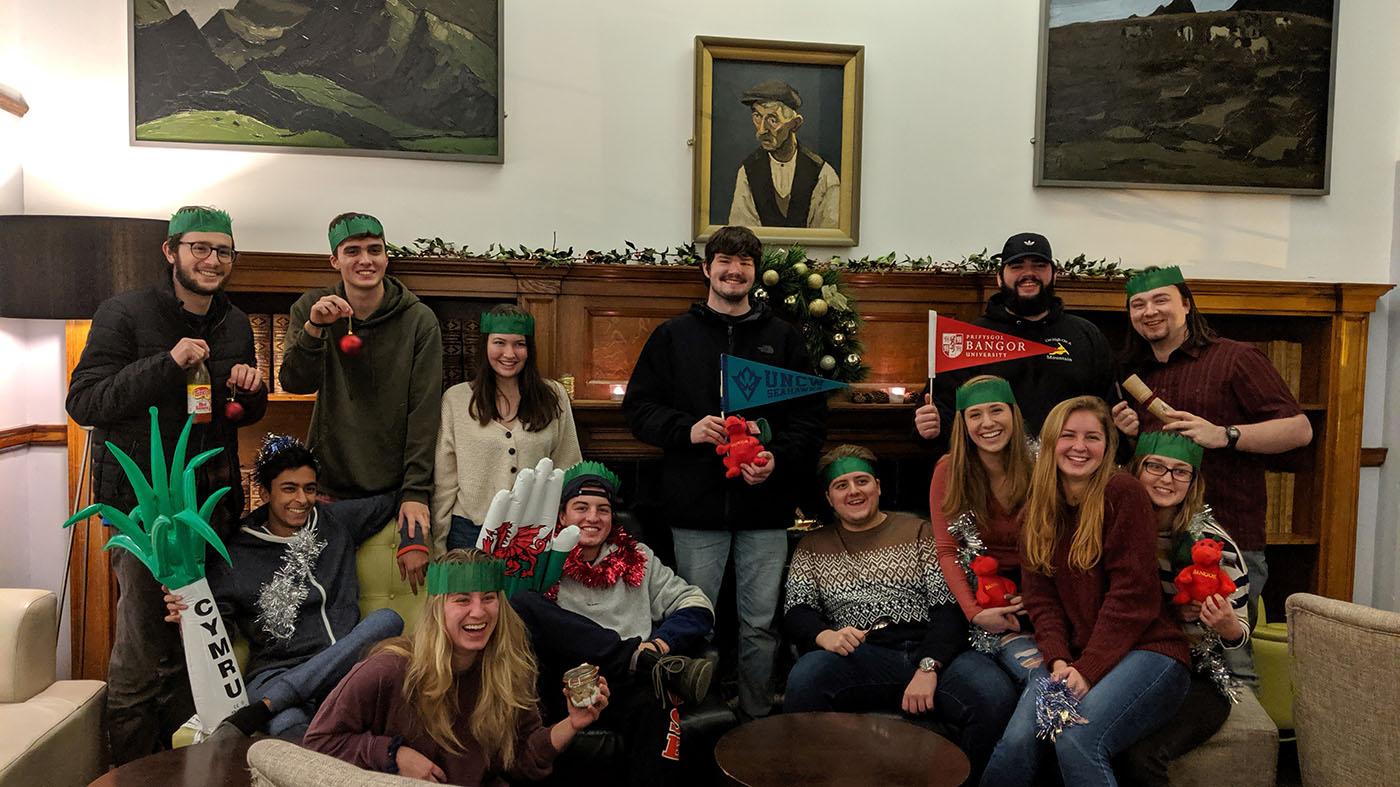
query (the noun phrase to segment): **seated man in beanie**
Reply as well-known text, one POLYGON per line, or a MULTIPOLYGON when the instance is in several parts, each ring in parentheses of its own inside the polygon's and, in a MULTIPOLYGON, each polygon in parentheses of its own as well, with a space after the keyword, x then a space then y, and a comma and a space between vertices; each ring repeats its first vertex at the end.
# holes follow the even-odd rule
MULTIPOLYGON (((583 462, 566 471, 558 527, 579 526, 580 541, 568 557, 559 583, 542 595, 528 590, 516 593, 510 601, 530 630, 543 675, 557 675, 583 661, 597 665, 611 688, 612 722, 628 738, 629 784, 672 784, 686 775, 679 771, 679 719, 674 700, 696 704, 706 697, 714 664, 678 654, 699 650, 714 624, 713 606, 703 593, 659 561, 652 550, 613 524, 612 515, 620 484, 618 477, 599 462, 583 462)), ((559 693, 552 688, 539 694, 548 699, 559 693)))
MULTIPOLYGON (((402 634, 403 620, 391 609, 381 609, 360 620, 356 550, 391 520, 396 499, 391 494, 327 504, 316 502, 318 459, 298 440, 289 436, 268 435, 256 460, 255 477, 268 501, 243 519, 239 531, 226 542, 231 562, 212 560, 207 565, 207 581, 228 629, 249 641, 248 661, 244 670, 251 705, 232 714, 226 722, 248 736, 265 730, 273 735, 300 738, 321 702, 374 642, 402 634)), ((400 532, 400 552, 428 553, 421 530, 414 538, 400 532)), ((170 622, 179 622, 183 599, 168 593, 165 597, 170 622)))
POLYGON ((880 483, 875 474, 875 454, 862 447, 841 444, 822 457, 819 471, 836 520, 802 538, 789 566, 783 624, 788 637, 806 651, 789 673, 783 712, 901 710, 910 715, 930 714, 959 728, 958 742, 971 762, 970 784, 976 782, 1014 709, 1019 694, 1009 675, 983 654, 968 649, 968 629, 959 605, 945 584, 937 561, 930 522, 915 515, 880 511, 880 483))

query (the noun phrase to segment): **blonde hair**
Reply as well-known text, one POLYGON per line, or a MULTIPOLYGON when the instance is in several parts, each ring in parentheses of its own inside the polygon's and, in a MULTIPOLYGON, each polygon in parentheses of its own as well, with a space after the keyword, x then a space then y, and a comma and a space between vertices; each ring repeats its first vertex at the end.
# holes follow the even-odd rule
POLYGON ((1061 536, 1062 519, 1067 505, 1055 456, 1055 445, 1069 417, 1077 412, 1088 411, 1095 415, 1105 433, 1104 455, 1101 463, 1090 478, 1079 506, 1078 521, 1069 548, 1068 565, 1083 572, 1094 566, 1101 558, 1106 488, 1110 479, 1118 470, 1113 462, 1117 447, 1117 435, 1108 405, 1096 396, 1079 396, 1061 402, 1053 408, 1045 420, 1040 436, 1042 448, 1034 468, 1023 530, 1023 566, 1048 576, 1053 573, 1051 559, 1061 536))
MULTIPOLYGON (((475 707, 470 709, 470 732, 491 763, 498 762, 504 770, 514 764, 517 727, 520 714, 533 711, 539 701, 536 693, 537 663, 531 651, 526 626, 507 601, 503 592, 499 592, 498 613, 495 629, 478 659, 480 690, 475 707)), ((423 613, 412 634, 385 641, 375 648, 404 657, 408 663, 402 691, 432 739, 447 752, 460 755, 465 749, 455 727, 464 710, 457 707, 459 674, 452 667, 453 646, 444 621, 447 594, 429 595, 423 613)), ((454 549, 435 562, 484 562, 492 558, 477 549, 454 549)))
MULTIPOLYGON (((992 495, 987 472, 965 423, 965 411, 958 411, 953 420, 948 459, 948 481, 941 511, 945 519, 952 520, 966 510, 972 512, 981 530, 988 519, 988 501, 992 495)), ((1008 442, 1003 451, 1006 457, 1005 470, 1009 487, 1010 513, 1015 514, 1021 510, 1027 498, 1034 461, 1026 436, 1025 424, 1019 406, 1013 403, 1006 403, 1012 414, 1012 423, 1008 442)), ((992 375, 978 375, 964 384, 969 385, 1003 379, 992 375)))
MULTIPOLYGON (((1169 535, 1174 536, 1184 532, 1196 514, 1204 508, 1205 480, 1199 468, 1194 468, 1193 477, 1182 502, 1178 504, 1169 529, 1169 535)), ((1137 455, 1130 464, 1129 472, 1140 481, 1142 466, 1149 455, 1137 455)))

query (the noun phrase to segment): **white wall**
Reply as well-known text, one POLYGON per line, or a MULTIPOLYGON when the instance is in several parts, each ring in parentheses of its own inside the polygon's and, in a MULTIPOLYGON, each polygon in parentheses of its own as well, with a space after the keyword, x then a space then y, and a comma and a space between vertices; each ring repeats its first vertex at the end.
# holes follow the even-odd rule
MULTIPOLYGON (((1059 255, 1121 258, 1127 264, 1181 263, 1195 277, 1394 282, 1397 141, 1400 137, 1400 51, 1390 39, 1400 24, 1400 5, 1390 0, 1351 0, 1339 20, 1331 194, 1323 198, 1031 187, 1039 3, 1032 0, 946 0, 918 3, 873 0, 858 8, 845 0, 715 0, 702 4, 655 0, 598 0, 588 3, 512 0, 505 4, 505 165, 135 147, 128 146, 126 3, 52 0, 42 6, 3 0, 20 23, 18 80, 33 109, 20 125, 24 211, 162 217, 181 204, 207 201, 231 210, 242 249, 322 252, 325 220, 344 209, 368 210, 384 219, 394 240, 433 234, 481 249, 496 241, 542 245, 612 248, 628 240, 661 248, 689 238, 694 35, 700 34, 865 44, 866 50, 861 247, 841 253, 905 253, 952 258, 998 244, 1011 232, 1034 228, 1049 234, 1059 255)), ((1396 458, 1385 472, 1368 470, 1363 482, 1358 598, 1395 573, 1396 509, 1396 458)), ((1400 321, 1373 321, 1366 443, 1399 446, 1400 424, 1384 422, 1400 403, 1400 370, 1389 364, 1385 342, 1400 337, 1400 321)))

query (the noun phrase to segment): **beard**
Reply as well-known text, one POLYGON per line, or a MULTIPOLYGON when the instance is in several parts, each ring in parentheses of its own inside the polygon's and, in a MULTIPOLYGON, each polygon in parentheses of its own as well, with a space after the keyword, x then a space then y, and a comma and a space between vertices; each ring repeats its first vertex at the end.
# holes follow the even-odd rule
POLYGON ((1028 297, 1019 296, 1015 289, 1007 288, 1003 283, 1000 290, 1005 294, 1007 310, 1018 316, 1025 317, 1033 317, 1044 313, 1048 311, 1055 297, 1053 282, 1043 286, 1036 295, 1028 297))
POLYGON ((211 287, 200 284, 193 274, 178 260, 174 265, 174 273, 176 281, 187 290, 195 294, 207 296, 215 294, 222 288, 223 279, 217 284, 211 287))

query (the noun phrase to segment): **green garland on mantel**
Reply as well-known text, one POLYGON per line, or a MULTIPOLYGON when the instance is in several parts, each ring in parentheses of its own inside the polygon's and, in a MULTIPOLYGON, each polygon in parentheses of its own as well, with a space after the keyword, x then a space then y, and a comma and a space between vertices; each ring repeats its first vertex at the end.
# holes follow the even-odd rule
MULTIPOLYGON (((962 275, 997 274, 1001 264, 989 256, 986 249, 954 261, 939 261, 929 257, 898 257, 896 253, 849 260, 836 256, 825 262, 814 261, 800 245, 765 248, 757 267, 753 294, 798 328, 819 375, 841 382, 854 383, 866 379, 871 369, 864 361, 864 344, 857 338, 861 325, 854 301, 841 278, 843 273, 935 272, 962 275)), ((693 242, 658 250, 625 241, 625 248, 605 251, 588 250, 579 256, 572 247, 562 250, 491 244, 485 253, 474 252, 438 237, 418 239, 405 246, 386 244, 392 257, 430 259, 478 259, 532 261, 541 267, 559 267, 577 264, 638 264, 681 267, 699 267, 704 257, 693 242)), ((1061 274, 1069 277, 1120 278, 1133 273, 1116 262, 1089 260, 1083 253, 1071 260, 1055 262, 1061 274)))

